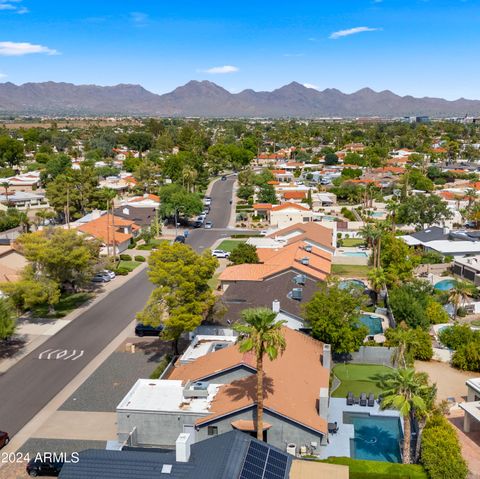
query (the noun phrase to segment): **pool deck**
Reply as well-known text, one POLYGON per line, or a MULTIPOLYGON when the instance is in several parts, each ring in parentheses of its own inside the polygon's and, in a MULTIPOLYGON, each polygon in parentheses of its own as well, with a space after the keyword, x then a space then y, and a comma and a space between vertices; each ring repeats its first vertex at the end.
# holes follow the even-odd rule
MULTIPOLYGON (((369 414, 372 416, 393 417, 400 417, 399 412, 394 410, 381 410, 379 405, 376 401, 374 407, 366 407, 358 405, 348 406, 346 403, 346 398, 330 398, 328 421, 330 423, 337 422, 339 430, 336 434, 329 434, 328 444, 320 448, 318 456, 322 459, 326 459, 329 457, 351 457, 350 442, 354 437, 354 428, 353 424, 343 424, 343 413, 347 412, 369 414)), ((364 391, 368 394, 370 391, 364 391)), ((403 420, 401 423, 403 429, 403 420)))

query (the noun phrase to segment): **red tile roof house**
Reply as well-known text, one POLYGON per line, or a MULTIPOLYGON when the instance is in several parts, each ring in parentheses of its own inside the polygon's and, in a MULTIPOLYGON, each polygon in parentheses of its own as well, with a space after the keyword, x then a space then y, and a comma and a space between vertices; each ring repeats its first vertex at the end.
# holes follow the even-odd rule
POLYGON ((116 216, 110 214, 106 214, 78 227, 78 230, 101 241, 103 246, 100 254, 106 254, 108 245, 109 248, 115 247, 117 254, 125 251, 128 247, 132 239, 140 234, 140 227, 132 221, 116 216))
MULTIPOLYGON (((265 387, 264 412, 264 438, 269 443, 285 451, 287 444, 294 444, 298 447, 316 445, 316 450, 327 443, 328 431, 327 423, 330 367, 330 347, 302 333, 283 327, 286 343, 286 351, 274 361, 264 360, 265 387)), ((178 413, 165 415, 156 422, 159 434, 164 438, 163 445, 169 445, 188 423, 195 434, 195 441, 200 441, 214 435, 237 429, 254 434, 256 411, 256 362, 253 354, 239 352, 237 344, 208 354, 191 363, 175 367, 167 379, 181 381, 185 388, 194 382, 206 388, 212 384, 220 385, 202 413, 189 412, 189 400, 185 399, 178 413)), ((140 437, 145 423, 130 416, 128 424, 130 428, 136 425, 140 437)), ((119 418, 119 429, 123 421, 119 418)))

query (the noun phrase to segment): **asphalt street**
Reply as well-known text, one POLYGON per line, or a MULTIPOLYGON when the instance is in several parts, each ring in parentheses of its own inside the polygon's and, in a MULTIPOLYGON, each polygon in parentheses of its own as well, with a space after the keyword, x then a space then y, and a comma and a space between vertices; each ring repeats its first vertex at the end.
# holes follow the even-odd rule
MULTIPOLYGON (((143 308, 153 288, 144 270, 90 308, 24 358, 0 377, 0 430, 7 431, 12 436, 20 430, 52 399, 131 322, 137 312, 143 308)), ((212 203, 208 219, 213 222, 213 229, 197 229, 191 232, 186 242, 199 252, 211 246, 218 239, 228 235, 227 229, 231 208, 229 202, 232 197, 234 178, 230 177, 225 181, 217 181, 211 191, 212 203)))

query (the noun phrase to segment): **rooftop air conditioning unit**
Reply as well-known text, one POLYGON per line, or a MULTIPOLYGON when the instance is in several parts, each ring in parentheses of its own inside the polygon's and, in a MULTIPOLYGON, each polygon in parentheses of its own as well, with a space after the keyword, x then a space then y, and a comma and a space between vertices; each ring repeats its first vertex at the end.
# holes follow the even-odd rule
POLYGON ((306 265, 310 264, 309 263, 309 258, 307 257, 305 257, 300 260, 301 264, 306 265))
POLYGON ((292 291, 292 299, 299 300, 301 300, 303 296, 303 288, 293 288, 292 291))
POLYGON ((295 284, 301 285, 305 285, 306 279, 306 275, 300 274, 299 274, 295 276, 294 279, 295 284))
POLYGON ((208 382, 203 381, 199 381, 192 384, 192 389, 195 390, 207 390, 208 386, 208 382))

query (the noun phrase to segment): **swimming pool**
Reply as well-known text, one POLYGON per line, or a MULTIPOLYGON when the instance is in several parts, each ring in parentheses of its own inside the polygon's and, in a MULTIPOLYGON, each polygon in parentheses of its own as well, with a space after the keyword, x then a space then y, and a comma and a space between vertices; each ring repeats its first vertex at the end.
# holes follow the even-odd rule
POLYGON ((370 216, 380 218, 378 217, 382 217, 386 214, 383 212, 374 212, 370 213, 370 216))
POLYGON ((366 314, 362 314, 360 317, 360 321, 366 326, 368 327, 369 331, 369 335, 383 334, 382 320, 379 317, 366 314))
POLYGON ((369 414, 359 413, 344 412, 343 417, 343 422, 354 426, 354 438, 350 440, 351 458, 396 463, 401 462, 400 443, 403 437, 402 429, 399 417, 373 416, 369 414))
POLYGON ((330 216, 326 215, 322 217, 322 220, 325 221, 335 221, 337 218, 333 216, 330 216))
POLYGON ((343 280, 339 282, 339 288, 343 290, 345 289, 352 288, 359 288, 366 289, 366 285, 363 281, 355 279, 352 279, 348 280, 343 280))
POLYGON ((368 253, 359 251, 357 252, 343 252, 340 254, 344 256, 355 257, 368 257, 368 253))
POLYGON ((456 281, 453 279, 447 279, 437 282, 434 286, 434 288, 440 291, 448 291, 453 288, 455 287, 456 281))

